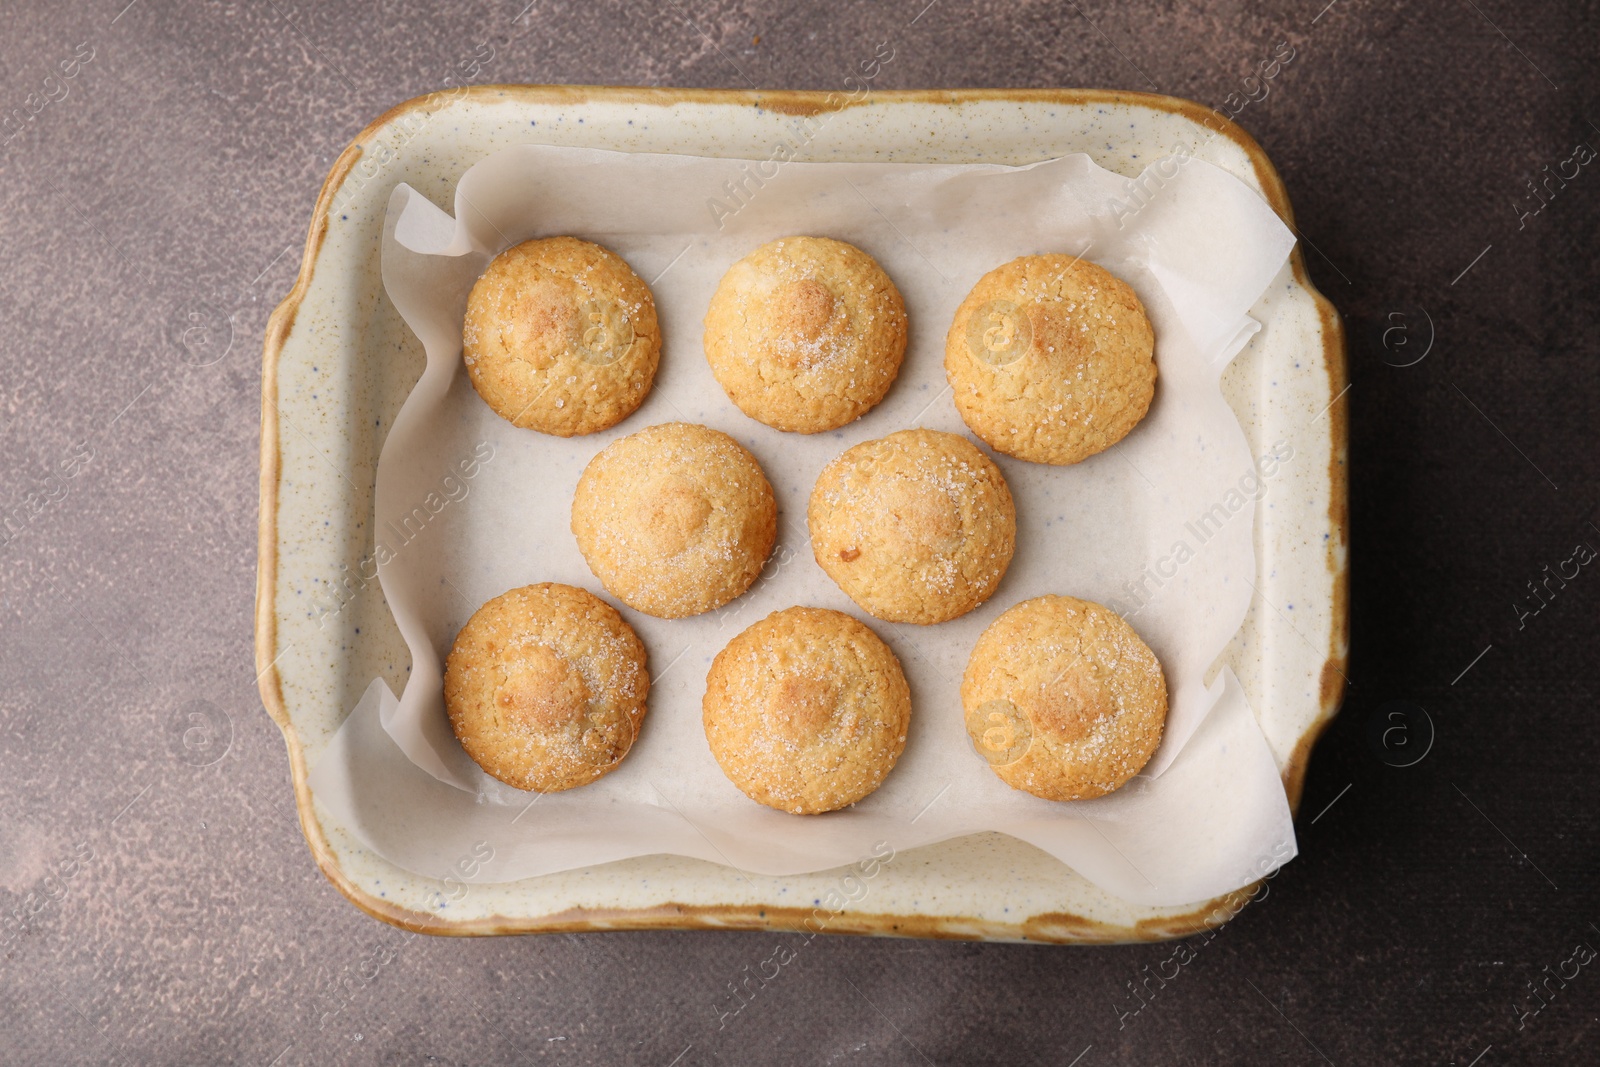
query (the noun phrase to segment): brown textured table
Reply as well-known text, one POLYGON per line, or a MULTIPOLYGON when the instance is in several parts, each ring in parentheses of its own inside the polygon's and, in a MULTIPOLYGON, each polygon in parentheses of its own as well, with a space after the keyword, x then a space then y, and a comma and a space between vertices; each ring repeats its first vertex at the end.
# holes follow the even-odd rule
POLYGON ((1597 29, 1593 5, 1465 0, 1393 7, 1358 1, 1205 5, 897 2, 843 8, 756 2, 422 4, 399 0, 353 5, 102 0, 71 9, 27 2, 0 11, 0 248, 0 1062, 577 1064, 952 1063, 1574 1063, 1591 1061, 1600 1001, 1597 806, 1592 799, 1600 566, 1580 561, 1600 543, 1600 317, 1597 29), (1354 641, 1348 702, 1313 758, 1299 824, 1302 852, 1258 903, 1208 941, 1089 950, 825 937, 720 1030, 726 987, 785 935, 657 932, 452 941, 410 937, 359 914, 314 869, 293 814, 283 742, 259 704, 251 665, 260 343, 267 313, 289 287, 314 196, 333 159, 364 124, 394 103, 457 80, 839 89, 863 40, 893 42, 880 87, 1091 86, 1172 93, 1225 109, 1260 140, 1288 182, 1315 279, 1349 324, 1354 641), (1263 96, 1249 78, 1282 40, 1297 51, 1263 96))

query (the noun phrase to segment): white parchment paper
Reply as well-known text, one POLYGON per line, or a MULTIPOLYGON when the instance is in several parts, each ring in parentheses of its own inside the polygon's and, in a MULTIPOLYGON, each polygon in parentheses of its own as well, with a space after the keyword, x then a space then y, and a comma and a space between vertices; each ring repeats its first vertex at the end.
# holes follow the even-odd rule
POLYGON ((496 859, 479 877, 501 882, 643 854, 683 854, 773 876, 826 869, 856 860, 880 840, 902 849, 990 829, 1034 843, 1106 890, 1140 905, 1173 905, 1208 899, 1249 883, 1294 855, 1293 825, 1275 764, 1238 681, 1227 668, 1205 677, 1243 620, 1252 591, 1254 499, 1267 484, 1219 387, 1220 372, 1257 327, 1246 313, 1284 263, 1294 239, 1256 192, 1199 160, 1161 160, 1133 182, 1074 155, 1030 166, 768 163, 527 145, 492 154, 460 178, 452 216, 406 185, 391 195, 381 258, 387 294, 427 349, 428 366, 391 428, 378 465, 374 550, 384 593, 413 656, 409 680, 399 700, 376 680, 311 774, 313 795, 381 856, 412 872, 443 878, 467 841, 492 840, 496 859), (889 624, 862 614, 814 564, 806 538, 804 508, 817 472, 847 447, 912 425, 965 433, 942 373, 943 340, 957 304, 983 273, 1017 255, 1048 251, 1084 254, 1136 288, 1155 326, 1159 381, 1150 415, 1121 444, 1075 467, 1055 468, 996 456, 1018 503, 1018 553, 995 597, 962 619, 931 627, 889 624), (778 494, 781 534, 771 562, 752 590, 721 610, 687 620, 658 620, 617 605, 648 647, 653 686, 640 739, 618 770, 588 787, 543 797, 504 787, 481 773, 454 740, 442 705, 442 662, 458 629, 483 601, 529 582, 560 581, 602 593, 568 530, 575 481, 590 458, 616 438, 667 420, 704 423, 730 433, 756 454, 778 494), (877 793, 844 812, 799 818, 754 804, 722 776, 704 740, 699 707, 711 658, 741 629, 794 603, 835 608, 861 617, 898 653, 913 691, 913 721, 902 761, 877 793), (1080 596, 1123 610, 1164 665, 1172 703, 1163 744, 1145 772, 1111 797, 1055 804, 1009 789, 968 744, 957 690, 968 654, 982 630, 1009 605, 1047 592, 1080 596), (559 233, 598 241, 624 257, 653 288, 664 334, 660 371, 646 404, 612 431, 565 440, 511 427, 476 397, 460 361, 466 292, 495 253, 526 238, 559 233), (701 350, 701 319, 722 272, 760 242, 799 232, 847 239, 876 257, 906 296, 911 342, 900 378, 880 407, 840 431, 806 437, 774 431, 740 414, 714 382, 701 350))

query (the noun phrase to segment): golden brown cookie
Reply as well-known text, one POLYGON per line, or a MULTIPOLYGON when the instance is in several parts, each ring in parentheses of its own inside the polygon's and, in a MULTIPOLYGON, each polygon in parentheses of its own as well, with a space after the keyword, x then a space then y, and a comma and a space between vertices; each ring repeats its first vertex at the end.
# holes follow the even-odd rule
POLYGON ((848 615, 825 609, 794 607, 772 614, 735 637, 716 657, 708 674, 703 704, 703 723, 711 752, 731 782, 761 804, 796 814, 818 814, 850 805, 873 792, 890 772, 904 748, 911 711, 909 688, 896 656, 871 629, 848 615))
POLYGON ((959 307, 947 336, 945 366, 956 407, 973 433, 1000 452, 1034 462, 1062 465, 1077 463, 1119 442, 1144 417, 1152 401, 1157 371, 1153 356, 1153 330, 1133 289, 1097 265, 1075 257, 1051 254, 1020 257, 984 275, 959 307))
POLYGON ((598 245, 567 236, 526 241, 498 255, 471 289, 463 330, 464 360, 473 386, 495 412, 518 426, 566 438, 607 429, 633 412, 648 394, 659 362, 660 336, 654 300, 648 287, 619 256, 598 245))
POLYGON ((614 770, 629 751, 645 714, 649 683, 644 646, 615 609, 587 591, 562 584, 546 583, 511 590, 480 606, 458 634, 446 662, 444 685, 446 706, 453 729, 468 755, 491 776, 518 789, 554 793, 586 784, 614 770))
POLYGON ((1006 784, 1048 800, 1092 799, 1114 791, 1143 769, 1161 740, 1168 707, 1166 680, 1154 654, 1126 621, 1102 605, 1052 594, 1017 604, 998 617, 981 635, 969 659, 961 689, 967 729, 975 747, 1006 784))
POLYGON ((862 608, 880 619, 923 624, 943 622, 966 613, 993 595, 1016 549, 1016 514, 1010 490, 997 466, 972 443, 954 434, 915 428, 854 446, 830 463, 819 476, 810 499, 807 519, 817 564, 862 608))
POLYGON ((727 434, 699 425, 672 423, 653 426, 614 442, 590 460, 578 482, 572 506, 571 529, 588 564, 607 591, 635 609, 662 618, 679 618, 715 609, 743 593, 757 579, 776 539, 776 504, 772 488, 753 455, 727 434))
POLYGON ((779 239, 761 246, 728 269, 713 297, 704 321, 704 348, 714 376, 732 401, 748 416, 778 429, 809 434, 834 429, 859 417, 882 400, 898 373, 907 344, 907 318, 901 293, 873 258, 850 244, 826 238, 801 236, 779 239))

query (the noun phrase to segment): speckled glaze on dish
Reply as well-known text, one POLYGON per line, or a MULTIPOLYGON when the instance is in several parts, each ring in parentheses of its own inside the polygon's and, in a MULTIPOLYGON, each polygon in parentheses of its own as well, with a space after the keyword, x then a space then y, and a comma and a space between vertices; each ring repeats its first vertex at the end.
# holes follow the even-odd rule
MULTIPOLYGON (((452 883, 403 872, 372 853, 313 801, 306 772, 376 675, 400 692, 410 659, 369 567, 375 469, 388 424, 423 369, 425 354, 384 295, 378 260, 383 215, 390 191, 401 180, 448 206, 458 177, 480 158, 515 143, 538 143, 766 159, 779 139, 802 147, 801 159, 1023 163, 1084 151, 1103 167, 1130 175, 1180 146, 1255 187, 1292 228, 1283 183, 1258 145, 1240 129, 1199 104, 1156 95, 1085 90, 911 91, 868 95, 492 85, 435 94, 401 104, 372 123, 338 158, 317 201, 297 283, 270 320, 265 341, 256 655, 263 703, 285 735, 301 824, 319 867, 358 907, 390 923, 421 932, 462 935, 651 928, 803 929, 940 938, 1096 943, 1181 937, 1236 911, 1243 894, 1169 909, 1136 906, 1110 896, 1029 844, 998 834, 982 834, 898 853, 866 883, 867 893, 835 914, 823 904, 840 884, 841 871, 782 878, 743 875, 719 865, 680 857, 643 857, 505 884, 473 884, 468 863, 452 883), (318 618, 311 601, 342 588, 340 611, 318 618)), ((1299 249, 1251 313, 1264 327, 1230 366, 1222 383, 1255 455, 1290 436, 1308 461, 1285 464, 1256 513, 1257 595, 1223 659, 1237 672, 1279 765, 1291 805, 1297 807, 1310 749, 1342 700, 1347 649, 1345 349, 1338 315, 1309 282, 1299 249)))

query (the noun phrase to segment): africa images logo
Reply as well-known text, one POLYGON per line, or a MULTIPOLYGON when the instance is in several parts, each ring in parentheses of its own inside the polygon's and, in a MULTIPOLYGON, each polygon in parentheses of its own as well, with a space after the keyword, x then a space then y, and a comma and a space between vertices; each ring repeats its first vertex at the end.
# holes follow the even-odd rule
POLYGON ((1011 700, 995 699, 982 704, 966 713, 966 726, 974 748, 991 766, 1002 767, 1015 763, 1025 755, 1031 746, 1033 735, 1030 719, 1011 700))
POLYGON ((984 304, 970 317, 966 333, 969 350, 976 359, 993 366, 1004 366, 1015 362, 1025 355, 1032 343, 1032 327, 1025 311, 1011 300, 997 299, 984 304))
POLYGON ((578 338, 574 353, 583 361, 595 365, 607 365, 621 358, 631 349, 635 338, 631 322, 618 306, 589 298, 579 306, 578 338))

